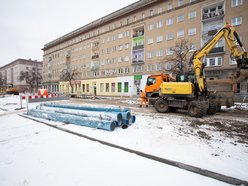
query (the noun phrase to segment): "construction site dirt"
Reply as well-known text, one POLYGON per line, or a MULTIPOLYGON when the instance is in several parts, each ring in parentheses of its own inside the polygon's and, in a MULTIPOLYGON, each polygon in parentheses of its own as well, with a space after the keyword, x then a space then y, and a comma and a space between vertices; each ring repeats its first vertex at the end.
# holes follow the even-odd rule
MULTIPOLYGON (((238 143, 242 144, 246 147, 248 147, 248 112, 247 103, 235 105, 235 106, 231 108, 227 108, 223 107, 220 112, 218 112, 214 115, 209 116, 207 115, 202 118, 193 118, 187 115, 187 111, 183 110, 179 110, 173 113, 157 113, 153 106, 139 108, 139 98, 99 98, 99 97, 95 99, 71 99, 71 102, 77 104, 83 104, 87 103, 91 104, 112 105, 122 107, 129 107, 136 115, 140 115, 150 117, 154 119, 159 119, 168 117, 177 118, 183 121, 180 125, 176 124, 174 127, 178 130, 175 131, 181 136, 189 136, 193 135, 203 140, 206 140, 207 143, 211 143, 211 140, 219 140, 220 142, 224 139, 233 139, 229 142, 235 145, 238 143), (222 138, 217 137, 220 135, 222 138)), ((157 130, 161 129, 159 126, 157 130)))

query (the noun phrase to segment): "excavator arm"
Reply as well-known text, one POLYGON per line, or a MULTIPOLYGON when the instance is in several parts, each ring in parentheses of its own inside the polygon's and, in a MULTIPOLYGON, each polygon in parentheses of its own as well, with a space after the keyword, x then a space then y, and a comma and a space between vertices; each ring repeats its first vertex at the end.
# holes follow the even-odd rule
POLYGON ((231 51, 231 53, 236 60, 237 61, 238 73, 238 77, 237 82, 244 81, 242 80, 248 79, 248 66, 247 53, 244 48, 242 43, 239 38, 238 35, 235 30, 231 25, 227 24, 219 30, 212 39, 211 39, 201 48, 194 53, 191 58, 191 64, 192 62, 194 66, 195 76, 197 81, 199 92, 205 94, 207 93, 207 89, 205 79, 204 69, 205 65, 202 61, 202 58, 206 56, 214 47, 219 40, 223 37, 225 38, 227 44, 231 51), (239 45, 243 51, 239 51, 237 46, 237 42, 239 45))

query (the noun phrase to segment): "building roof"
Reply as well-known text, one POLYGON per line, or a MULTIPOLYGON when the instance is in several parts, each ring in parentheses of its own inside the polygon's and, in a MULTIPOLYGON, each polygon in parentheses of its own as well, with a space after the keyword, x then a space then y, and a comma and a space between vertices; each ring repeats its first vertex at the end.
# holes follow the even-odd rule
POLYGON ((18 58, 20 59, 17 59, 12 62, 5 65, 1 67, 0 66, 0 70, 6 69, 6 68, 17 65, 18 64, 29 64, 27 65, 37 64, 41 65, 44 63, 41 61, 34 60, 28 59, 24 59, 18 58))
POLYGON ((62 42, 77 36, 92 29, 96 27, 98 27, 108 22, 125 15, 132 12, 136 10, 144 7, 156 2, 161 1, 159 0, 140 0, 127 6, 114 12, 103 17, 94 21, 75 30, 69 33, 50 42, 44 45, 44 48, 41 50, 44 50, 56 45, 62 42))

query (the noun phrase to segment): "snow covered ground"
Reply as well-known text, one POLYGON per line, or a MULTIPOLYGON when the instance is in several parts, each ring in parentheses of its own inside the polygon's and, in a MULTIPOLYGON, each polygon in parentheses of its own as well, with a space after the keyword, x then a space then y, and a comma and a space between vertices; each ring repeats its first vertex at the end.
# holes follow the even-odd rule
MULTIPOLYGON (((17 95, 9 97, 0 98, 0 185, 121 185, 228 185, 222 182, 144 158, 138 156, 124 151, 113 148, 66 133, 31 120, 20 117, 18 113, 25 112, 25 110, 14 110, 20 107, 20 101, 17 95)), ((229 176, 248 181, 248 144, 245 137, 241 141, 238 135, 230 135, 233 133, 223 133, 222 128, 216 126, 241 124, 247 127, 248 123, 246 119, 232 117, 222 118, 221 115, 215 117, 209 116, 203 119, 190 118, 183 114, 160 114, 152 112, 152 108, 147 108, 137 109, 133 105, 132 111, 136 116, 136 123, 126 129, 117 128, 112 132, 56 122, 46 121, 51 124, 82 134, 126 147, 168 159, 181 162, 213 171, 229 176)), ((35 107, 38 103, 29 104, 30 108, 35 107)), ((97 105, 97 100, 87 105, 97 105)), ((132 105, 132 100, 125 102, 132 105)), ((85 104, 82 100, 80 104, 85 104)))

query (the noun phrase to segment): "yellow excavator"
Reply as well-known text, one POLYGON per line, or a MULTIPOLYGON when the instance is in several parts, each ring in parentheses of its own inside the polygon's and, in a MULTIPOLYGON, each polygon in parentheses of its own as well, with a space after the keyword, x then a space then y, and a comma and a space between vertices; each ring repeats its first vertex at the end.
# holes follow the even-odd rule
POLYGON ((237 62, 237 77, 236 82, 239 83, 248 79, 248 55, 243 46, 234 27, 228 24, 226 24, 201 48, 193 53, 190 61, 194 66, 194 71, 193 78, 188 77, 187 73, 183 74, 179 74, 177 78, 177 82, 163 82, 160 86, 159 98, 157 100, 154 105, 157 112, 164 113, 170 111, 175 111, 180 108, 181 109, 187 109, 190 116, 195 117, 202 117, 207 114, 212 115, 216 113, 217 107, 213 95, 211 95, 207 88, 204 69, 205 65, 204 61, 207 55, 221 38, 224 37, 233 57, 234 57, 237 62), (190 81, 185 82, 186 79, 190 79, 190 81), (240 52, 239 48, 242 50, 240 52))

